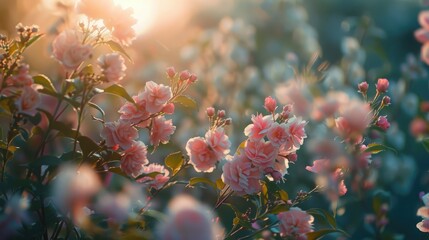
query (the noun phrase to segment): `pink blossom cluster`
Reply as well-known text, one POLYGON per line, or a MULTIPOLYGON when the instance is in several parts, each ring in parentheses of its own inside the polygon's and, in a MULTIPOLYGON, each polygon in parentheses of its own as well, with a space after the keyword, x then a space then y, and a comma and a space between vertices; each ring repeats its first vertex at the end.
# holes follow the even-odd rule
POLYGON ((314 161, 312 166, 307 166, 305 170, 318 174, 317 183, 319 186, 323 186, 324 191, 327 195, 329 199, 334 200, 338 199, 338 197, 346 194, 347 188, 344 182, 344 172, 342 168, 334 166, 332 166, 331 160, 327 159, 320 159, 314 161))
POLYGON ((85 14, 88 18, 98 20, 103 20, 104 25, 110 30, 113 37, 121 43, 127 46, 131 44, 136 37, 136 33, 132 26, 136 24, 137 20, 133 16, 133 9, 131 8, 124 9, 121 7, 113 3, 113 0, 107 0, 103 1, 103 7, 100 7, 99 1, 95 0, 80 0, 77 5, 77 9, 79 13, 85 14))
POLYGON ((13 75, 6 79, 6 88, 3 89, 1 93, 7 97, 15 97, 15 105, 18 112, 33 116, 37 113, 36 109, 39 105, 41 101, 41 98, 38 92, 39 86, 35 84, 32 77, 29 73, 29 67, 27 64, 23 64, 18 67, 17 72, 13 75))
MULTIPOLYGON (((167 69, 167 75, 170 79, 174 83, 172 87, 150 81, 146 83, 144 91, 132 97, 135 102, 126 102, 119 110, 120 116, 119 120, 112 122, 105 122, 100 136, 105 140, 106 146, 114 150, 122 150, 121 167, 122 171, 131 177, 135 178, 143 174, 146 175, 136 181, 147 184, 152 187, 158 189, 162 187, 169 179, 169 171, 161 165, 155 164, 149 164, 147 157, 147 146, 142 141, 136 140, 139 136, 138 129, 143 128, 149 129, 149 140, 151 145, 156 149, 161 143, 166 145, 170 140, 170 136, 174 133, 176 128, 171 119, 167 120, 164 115, 174 113, 174 99, 179 95, 192 83, 196 80, 196 76, 192 80, 186 79, 183 81, 179 80, 175 73, 171 78, 168 74, 171 68, 167 69), (154 176, 148 176, 154 172, 159 173, 154 176), (179 87, 182 90, 178 91, 179 87)), ((217 142, 214 138, 218 137, 218 131, 212 133, 208 133, 208 137, 212 143, 215 149, 223 146, 221 142, 217 142)))
POLYGON ((415 31, 414 35, 417 40, 418 41, 423 44, 422 48, 421 49, 421 58, 424 63, 429 64, 429 15, 429 11, 421 11, 418 17, 418 21, 421 27, 421 28, 415 31))
POLYGON ((425 206, 419 208, 417 212, 417 216, 419 216, 423 218, 423 220, 416 225, 418 229, 422 232, 429 232, 429 194, 426 194, 422 196, 422 200, 425 206))
POLYGON ((52 45, 53 51, 53 55, 63 66, 67 71, 72 71, 78 68, 85 60, 89 59, 92 53, 92 45, 83 43, 83 37, 81 33, 75 30, 69 29, 60 33, 53 41, 52 45))
POLYGON ((280 234, 281 237, 285 237, 288 239, 307 240, 307 236, 306 234, 313 231, 313 227, 312 225, 314 220, 313 216, 304 211, 297 207, 291 207, 288 211, 279 213, 277 216, 279 220, 279 224, 280 234))
POLYGON ((216 168, 216 164, 222 159, 230 152, 230 148, 231 144, 229 138, 225 133, 224 126, 229 125, 231 121, 229 118, 225 119, 225 111, 221 110, 218 111, 217 116, 215 116, 215 109, 210 106, 207 110, 207 114, 212 125, 206 133, 204 137, 195 137, 188 140, 186 147, 187 154, 190 158, 190 162, 194 168, 198 172, 212 172, 216 168))
POLYGON ((271 97, 267 97, 265 101, 265 108, 272 114, 264 116, 260 114, 252 116, 252 123, 245 128, 244 133, 248 138, 244 143, 244 149, 238 149, 236 153, 223 167, 222 179, 227 184, 237 193, 242 195, 256 193, 261 190, 260 180, 266 175, 271 179, 277 181, 281 180, 286 173, 289 166, 289 162, 295 162, 297 159, 296 151, 300 148, 307 136, 304 128, 307 123, 300 118, 292 115, 292 108, 290 104, 283 107, 281 113, 276 113, 277 103, 271 97))

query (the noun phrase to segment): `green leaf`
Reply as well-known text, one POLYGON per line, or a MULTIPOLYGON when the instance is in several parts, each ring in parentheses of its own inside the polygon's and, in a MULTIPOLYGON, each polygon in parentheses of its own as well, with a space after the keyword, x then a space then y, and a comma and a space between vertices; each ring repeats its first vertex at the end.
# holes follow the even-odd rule
POLYGON ((98 144, 93 141, 93 140, 88 137, 84 136, 79 136, 77 139, 79 143, 81 149, 83 153, 84 158, 88 157, 88 156, 91 152, 95 151, 99 148, 98 144))
POLYGON ((223 182, 222 178, 220 178, 216 180, 216 185, 219 190, 221 190, 227 185, 223 182))
POLYGON ((282 200, 285 202, 287 202, 289 199, 288 193, 284 190, 280 190, 279 193, 281 201, 282 200))
POLYGON ((426 151, 429 152, 429 138, 425 138, 427 139, 423 139, 422 142, 423 145, 426 151))
POLYGON ((141 174, 135 178, 137 180, 142 178, 147 177, 154 179, 157 175, 161 174, 163 175, 162 173, 158 172, 152 172, 150 173, 145 173, 141 174))
POLYGON ((43 86, 43 88, 47 90, 53 92, 51 93, 56 93, 55 87, 53 85, 50 79, 46 76, 42 74, 38 74, 40 75, 33 76, 33 80, 35 84, 38 84, 43 86))
POLYGON ((237 154, 241 154, 241 149, 244 149, 246 145, 247 141, 248 140, 244 140, 244 142, 243 140, 237 148, 236 153, 237 154))
POLYGON ((195 100, 187 96, 183 95, 176 97, 174 100, 175 103, 178 103, 184 106, 185 107, 195 109, 197 108, 197 104, 195 100))
POLYGON ((177 173, 181 168, 184 162, 184 160, 181 152, 180 151, 168 155, 165 159, 165 165, 169 167, 172 171, 172 173, 173 175, 177 173))
POLYGON ((343 231, 335 229, 320 229, 320 230, 313 232, 311 232, 307 233, 307 239, 310 240, 314 240, 319 239, 324 236, 328 234, 337 232, 344 233, 343 231))
POLYGON ((82 159, 82 153, 73 151, 69 151, 71 152, 67 152, 61 155, 60 159, 62 160, 60 161, 67 162, 69 161, 74 162, 80 162, 82 159))
POLYGON ((308 209, 306 212, 314 216, 319 216, 327 223, 333 228, 335 229, 337 228, 337 224, 335 219, 333 215, 327 211, 323 209, 317 208, 311 208, 313 209, 308 209))
POLYGON ((125 56, 132 64, 133 62, 133 60, 132 59, 125 50, 120 44, 114 41, 111 40, 105 43, 110 46, 109 47, 114 51, 119 52, 125 56))
POLYGON ((277 214, 281 212, 284 212, 289 210, 289 206, 285 204, 279 204, 275 206, 274 207, 269 213, 273 214, 277 214))
POLYGON ((123 172, 121 168, 119 167, 111 167, 107 170, 110 172, 120 175, 124 177, 129 178, 127 174, 123 172))
POLYGON ((44 34, 39 34, 34 36, 33 36, 30 40, 26 42, 25 47, 26 48, 30 46, 42 37, 44 34))
POLYGON ((398 152, 394 149, 390 147, 377 143, 370 143, 372 144, 368 144, 367 149, 366 148, 365 152, 368 152, 372 154, 376 154, 382 151, 387 150, 393 151, 396 155, 397 153, 398 152))
POLYGON ((215 183, 209 179, 202 177, 194 177, 189 180, 189 184, 190 186, 194 186, 199 183, 203 183, 207 184, 216 189, 217 188, 216 183, 215 183))
POLYGON ((130 102, 135 103, 135 101, 133 99, 126 91, 122 86, 117 84, 113 84, 113 85, 105 89, 104 90, 105 93, 108 93, 116 95, 121 97, 125 99, 130 102))
POLYGON ((94 74, 94 72, 92 64, 89 64, 83 68, 80 72, 80 74, 85 75, 90 75, 94 74))
POLYGON ((99 106, 96 104, 92 102, 88 102, 88 105, 93 108, 99 111, 100 112, 103 119, 105 118, 105 113, 103 109, 99 106))

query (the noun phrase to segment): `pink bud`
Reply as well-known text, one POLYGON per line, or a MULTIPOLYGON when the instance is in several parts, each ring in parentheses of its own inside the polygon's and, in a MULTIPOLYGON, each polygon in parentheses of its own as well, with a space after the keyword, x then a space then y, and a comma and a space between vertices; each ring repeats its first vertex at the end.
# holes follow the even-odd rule
POLYGON ((166 113, 167 114, 173 114, 175 109, 175 105, 172 103, 168 103, 170 104, 165 105, 163 109, 162 108, 162 112, 166 113))
POLYGON ((387 106, 390 105, 391 101, 390 97, 388 96, 384 96, 382 100, 383 105, 387 106))
POLYGON ((191 74, 189 78, 189 80, 192 84, 193 83, 197 81, 197 76, 195 74, 191 74))
POLYGON ((175 68, 171 66, 172 67, 168 67, 166 70, 167 75, 171 78, 173 78, 176 74, 175 68))
POLYGON ((264 169, 264 174, 270 174, 274 172, 274 169, 272 167, 268 167, 264 169))
POLYGON ((378 79, 376 86, 377 91, 381 93, 387 92, 389 86, 389 82, 388 80, 384 78, 379 78, 381 79, 378 79))
POLYGON ((270 174, 274 180, 275 181, 277 182, 283 179, 283 177, 281 173, 277 171, 274 171, 271 173, 270 174))
POLYGON ((219 110, 217 114, 219 118, 221 118, 225 117, 225 111, 223 110, 219 110))
POLYGON ((270 96, 269 96, 265 98, 264 108, 269 112, 272 113, 276 110, 277 106, 276 100, 274 99, 270 96))
POLYGON ((206 110, 207 116, 209 117, 213 117, 215 113, 215 109, 212 107, 208 107, 206 110))
POLYGON ((291 104, 287 104, 289 105, 285 105, 283 108, 283 110, 281 114, 281 115, 283 119, 288 119, 293 110, 293 106, 291 104))
POLYGON ((287 155, 287 159, 292 162, 296 162, 298 157, 296 153, 291 153, 287 155))
POLYGON ((380 116, 377 121, 376 124, 379 127, 384 130, 386 130, 390 127, 390 123, 388 121, 386 116, 380 116))
POLYGON ((360 93, 366 94, 367 91, 369 86, 367 82, 365 81, 358 84, 358 89, 360 93))
POLYGON ((231 125, 232 121, 232 119, 231 118, 227 118, 226 120, 225 118, 225 125, 231 125))
POLYGON ((189 71, 185 70, 181 72, 180 75, 180 80, 184 81, 185 80, 189 79, 190 78, 190 74, 189 71))

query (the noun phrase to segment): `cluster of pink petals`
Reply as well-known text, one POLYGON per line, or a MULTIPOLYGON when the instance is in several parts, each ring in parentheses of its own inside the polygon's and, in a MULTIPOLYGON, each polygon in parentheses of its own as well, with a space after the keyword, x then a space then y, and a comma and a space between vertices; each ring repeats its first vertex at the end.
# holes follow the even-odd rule
POLYGON ((245 128, 244 133, 248 138, 245 142, 243 152, 239 150, 233 157, 233 161, 228 161, 223 167, 223 171, 222 178, 227 185, 238 194, 253 194, 261 190, 260 180, 265 176, 274 181, 280 181, 287 172, 289 165, 289 161, 295 162, 297 158, 296 152, 303 143, 306 137, 305 128, 306 122, 294 116, 290 118, 290 106, 285 106, 280 116, 274 112, 277 108, 275 100, 269 97, 265 99, 265 107, 272 115, 263 116, 262 114, 252 115, 252 123, 245 128))
POLYGON ((75 30, 68 29, 59 34, 54 40, 52 45, 53 49, 53 54, 56 59, 63 65, 65 69, 70 71, 74 70, 80 66, 82 62, 86 60, 91 56, 92 50, 91 45, 87 44, 82 44, 81 35, 75 30))
POLYGON ((321 159, 313 161, 313 166, 307 166, 305 169, 318 175, 318 185, 322 185, 323 188, 329 199, 333 201, 337 199, 340 196, 344 196, 347 192, 347 188, 345 185, 343 177, 343 171, 341 168, 333 166, 329 159, 321 159))
POLYGON ((229 153, 231 144, 228 137, 224 132, 223 128, 217 128, 213 130, 209 130, 205 135, 205 138, 201 137, 196 137, 189 139, 186 145, 186 149, 187 153, 190 158, 190 162, 194 167, 197 172, 212 172, 215 168, 217 163, 229 153))
POLYGON ((153 118, 151 126, 150 138, 150 142, 153 146, 157 146, 161 143, 165 144, 169 142, 170 138, 170 137, 174 132, 176 128, 173 124, 171 118, 170 120, 166 120, 164 116, 159 116, 154 118, 153 118))
POLYGON ((40 95, 37 90, 39 87, 36 85, 33 85, 29 86, 25 86, 21 89, 21 93, 19 97, 15 100, 15 105, 17 106, 18 112, 34 116, 37 112, 36 108, 40 105, 41 99, 40 95))
POLYGON ((423 44, 422 48, 421 49, 421 58, 424 63, 429 64, 429 11, 421 11, 419 15, 418 20, 422 28, 419 29, 415 31, 414 35, 417 40, 418 41, 423 44))
POLYGON ((313 231, 313 227, 312 225, 314 220, 313 216, 304 211, 297 207, 292 207, 288 211, 279 213, 277 216, 279 220, 279 224, 280 236, 299 240, 306 240, 307 236, 306 234, 313 231))
POLYGON ((138 137, 138 132, 136 128, 126 122, 122 121, 117 121, 115 122, 107 122, 101 132, 101 136, 106 142, 106 146, 114 148, 120 147, 123 149, 127 149, 132 145, 134 140, 138 137))
POLYGON ((31 86, 34 82, 32 77, 29 73, 29 65, 25 64, 24 64, 20 66, 19 65, 18 71, 16 75, 13 75, 6 80, 7 85, 10 86, 18 87, 31 86))
POLYGON ((387 116, 379 116, 378 120, 377 118, 376 126, 380 127, 382 130, 386 131, 390 126, 390 124, 388 120, 387 121, 387 116))
POLYGON ((363 135, 365 131, 370 125, 372 117, 371 109, 369 104, 363 103, 356 101, 351 101, 348 106, 344 106, 342 111, 339 112, 341 116, 335 119, 336 129, 340 136, 345 140, 350 142, 355 143, 361 142, 363 135))
POLYGON ((425 206, 419 208, 417 212, 417 216, 419 216, 423 218, 423 219, 421 222, 417 223, 416 227, 422 232, 429 232, 429 194, 426 194, 422 196, 422 200, 425 206))
POLYGON ((144 166, 148 164, 149 162, 147 158, 147 148, 145 144, 143 142, 139 141, 134 141, 132 145, 124 151, 124 153, 121 159, 121 165, 120 165, 123 172, 130 176, 135 178, 142 174, 142 173, 144 166))
POLYGON ((108 53, 110 54, 105 54, 99 57, 98 60, 99 67, 101 68, 103 74, 109 82, 118 82, 124 78, 125 74, 126 67, 124 59, 119 53, 108 53))
POLYGON ((253 194, 261 191, 261 186, 260 181, 261 177, 261 173, 259 169, 254 167, 250 159, 244 154, 236 154, 231 161, 227 161, 223 167, 223 171, 222 178, 223 182, 230 186, 231 189, 240 195, 253 194))
POLYGON ((172 97, 172 92, 170 87, 162 84, 158 84, 152 81, 150 81, 146 83, 144 91, 140 95, 139 93, 138 102, 143 101, 145 104, 145 110, 152 114, 159 112, 165 107, 167 103, 172 97))
POLYGON ((95 19, 102 19, 105 25, 111 32, 113 37, 117 40, 124 45, 130 45, 136 37, 136 33, 132 26, 136 24, 137 20, 133 16, 133 9, 131 8, 124 9, 118 5, 114 5, 113 0, 107 0, 103 1, 103 7, 100 7, 99 1, 95 0, 80 0, 77 5, 78 12, 84 14, 90 18, 95 19))
POLYGON ((163 165, 159 165, 159 164, 154 163, 143 167, 141 174, 159 173, 154 176, 154 177, 150 176, 146 176, 139 179, 137 179, 137 182, 146 184, 153 188, 157 189, 161 189, 168 181, 170 177, 169 176, 169 170, 165 169, 163 165))

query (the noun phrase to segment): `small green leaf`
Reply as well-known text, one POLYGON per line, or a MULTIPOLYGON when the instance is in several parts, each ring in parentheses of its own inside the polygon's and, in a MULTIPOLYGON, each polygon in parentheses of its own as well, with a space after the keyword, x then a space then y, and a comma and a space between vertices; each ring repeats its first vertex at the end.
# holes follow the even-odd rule
POLYGON ((83 68, 80 72, 80 74, 85 75, 89 75, 94 74, 94 70, 92 64, 89 64, 83 68))
POLYGON ((122 176, 128 178, 128 175, 125 173, 124 173, 120 167, 110 167, 108 170, 108 171, 122 176))
POLYGON ((390 147, 377 143, 370 143, 372 144, 368 144, 367 149, 366 148, 365 152, 368 152, 372 154, 376 154, 382 151, 387 150, 393 151, 396 155, 397 153, 398 152, 394 149, 390 147))
POLYGON ((116 95, 121 97, 125 99, 130 102, 135 103, 135 101, 133 99, 126 91, 123 87, 117 84, 113 84, 113 85, 105 89, 104 90, 105 93, 108 93, 116 95))
POLYGON ((181 95, 174 99, 174 100, 175 103, 179 103, 185 107, 195 109, 197 108, 197 104, 195 100, 187 96, 183 95, 181 95))
POLYGON ((202 177, 194 177, 189 180, 189 184, 190 186, 194 186, 199 183, 204 183, 209 185, 216 189, 216 183, 215 183, 209 179, 202 177))
POLYGON ((99 148, 98 144, 96 144, 93 140, 88 137, 84 136, 79 136, 77 139, 78 141, 83 154, 84 158, 88 157, 88 156, 91 152, 95 151, 99 148))
POLYGON ((111 40, 105 43, 108 45, 109 45, 109 46, 113 51, 120 52, 122 54, 132 63, 133 61, 132 59, 125 50, 120 44, 114 41, 111 40))
POLYGON ((30 46, 42 37, 44 34, 39 34, 34 36, 30 39, 30 40, 26 42, 25 46, 26 48, 30 46))
POLYGON ((284 212, 289 210, 289 206, 285 204, 279 204, 275 206, 274 207, 269 213, 273 214, 277 214, 281 212, 284 212))
POLYGON ((216 180, 216 185, 219 190, 221 190, 227 185, 223 182, 222 178, 220 178, 216 180))
POLYGON ((135 179, 138 180, 142 178, 147 177, 154 179, 157 175, 161 174, 163 173, 157 172, 153 172, 149 173, 144 173, 136 177, 135 179))
POLYGON ((88 102, 88 105, 93 108, 97 110, 101 113, 102 118, 104 119, 105 115, 105 113, 103 109, 99 106, 96 104, 92 102, 88 102))
POLYGON ((314 216, 319 216, 327 223, 333 228, 335 229, 337 228, 337 224, 335 219, 333 215, 327 211, 323 209, 317 208, 311 208, 313 209, 308 209, 306 212, 314 216))
POLYGON ((50 79, 46 76, 42 74, 38 74, 40 75, 33 76, 33 80, 35 84, 38 84, 43 86, 43 88, 47 90, 53 92, 51 93, 56 93, 55 87, 53 85, 50 79))
POLYGON ((423 138, 422 143, 426 151, 429 152, 429 139, 427 138, 425 139, 424 140, 423 138))
POLYGON ((287 202, 289 199, 288 193, 284 190, 280 190, 279 193, 281 201, 282 200, 285 202, 287 202))
POLYGON ((172 171, 172 173, 173 175, 177 173, 181 168, 184 162, 184 160, 181 152, 180 151, 168 155, 165 159, 165 165, 169 167, 172 171))

